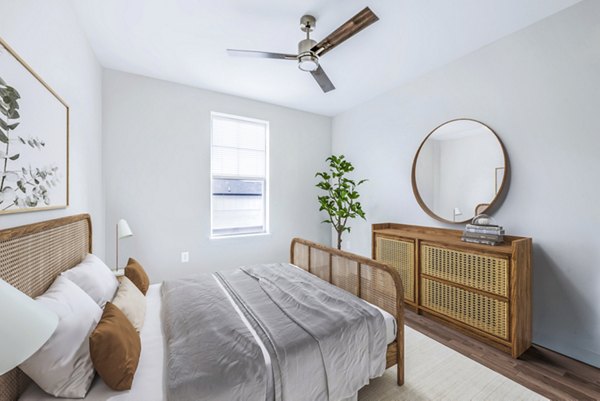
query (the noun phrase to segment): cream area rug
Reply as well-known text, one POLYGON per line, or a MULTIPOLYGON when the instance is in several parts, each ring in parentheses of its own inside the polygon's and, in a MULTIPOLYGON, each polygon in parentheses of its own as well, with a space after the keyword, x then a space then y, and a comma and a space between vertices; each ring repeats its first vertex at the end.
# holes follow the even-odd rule
POLYGON ((405 326, 405 384, 399 388, 396 383, 396 367, 388 369, 382 377, 372 380, 368 386, 359 391, 358 401, 465 401, 469 400, 502 401, 506 400, 515 401, 548 400, 540 395, 488 368, 439 343, 417 331, 405 326))

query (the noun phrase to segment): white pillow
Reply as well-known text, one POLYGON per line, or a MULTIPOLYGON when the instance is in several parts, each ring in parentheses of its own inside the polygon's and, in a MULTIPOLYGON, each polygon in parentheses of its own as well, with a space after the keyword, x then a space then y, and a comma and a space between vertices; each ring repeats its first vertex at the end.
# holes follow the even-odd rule
POLYGON ((59 319, 57 328, 48 341, 35 353, 19 366, 42 390, 56 397, 77 398, 83 398, 87 393, 95 374, 89 350, 89 336, 101 318, 102 310, 85 292, 72 282, 63 276, 59 276, 44 294, 36 298, 36 302, 40 302, 58 315, 59 319))
POLYGON ((131 280, 124 276, 120 280, 120 285, 114 298, 111 303, 119 308, 128 319, 137 331, 139 332, 143 326, 146 309, 146 298, 143 294, 131 280))
POLYGON ((84 290, 102 309, 107 302, 112 300, 118 287, 119 283, 115 275, 104 263, 100 258, 92 254, 88 254, 86 258, 78 265, 62 273, 62 275, 70 280, 84 290))

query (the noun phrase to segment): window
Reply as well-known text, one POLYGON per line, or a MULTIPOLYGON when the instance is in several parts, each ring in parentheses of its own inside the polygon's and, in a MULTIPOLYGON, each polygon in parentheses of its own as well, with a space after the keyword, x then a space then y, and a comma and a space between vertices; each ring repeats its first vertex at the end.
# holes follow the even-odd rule
POLYGON ((213 237, 264 233, 268 233, 268 136, 269 122, 212 112, 211 116, 212 132, 211 155, 211 233, 213 237))

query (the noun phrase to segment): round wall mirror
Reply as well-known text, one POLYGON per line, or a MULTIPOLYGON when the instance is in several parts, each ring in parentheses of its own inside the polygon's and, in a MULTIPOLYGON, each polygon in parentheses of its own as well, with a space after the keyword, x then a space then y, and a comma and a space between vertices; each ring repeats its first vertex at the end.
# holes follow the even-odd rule
POLYGON ((484 213, 494 205, 505 187, 508 174, 508 159, 503 144, 493 130, 481 122, 470 119, 455 119, 447 122, 435 128, 422 142, 415 156, 412 171, 412 185, 416 199, 425 212, 440 221, 452 223, 466 223, 479 214, 484 213))

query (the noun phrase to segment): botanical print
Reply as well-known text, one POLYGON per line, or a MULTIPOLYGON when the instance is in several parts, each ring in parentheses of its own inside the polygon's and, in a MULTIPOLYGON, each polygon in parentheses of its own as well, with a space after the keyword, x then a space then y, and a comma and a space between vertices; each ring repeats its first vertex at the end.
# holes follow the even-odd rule
POLYGON ((68 192, 67 150, 68 132, 68 107, 0 41, 0 214, 66 207, 68 192))

